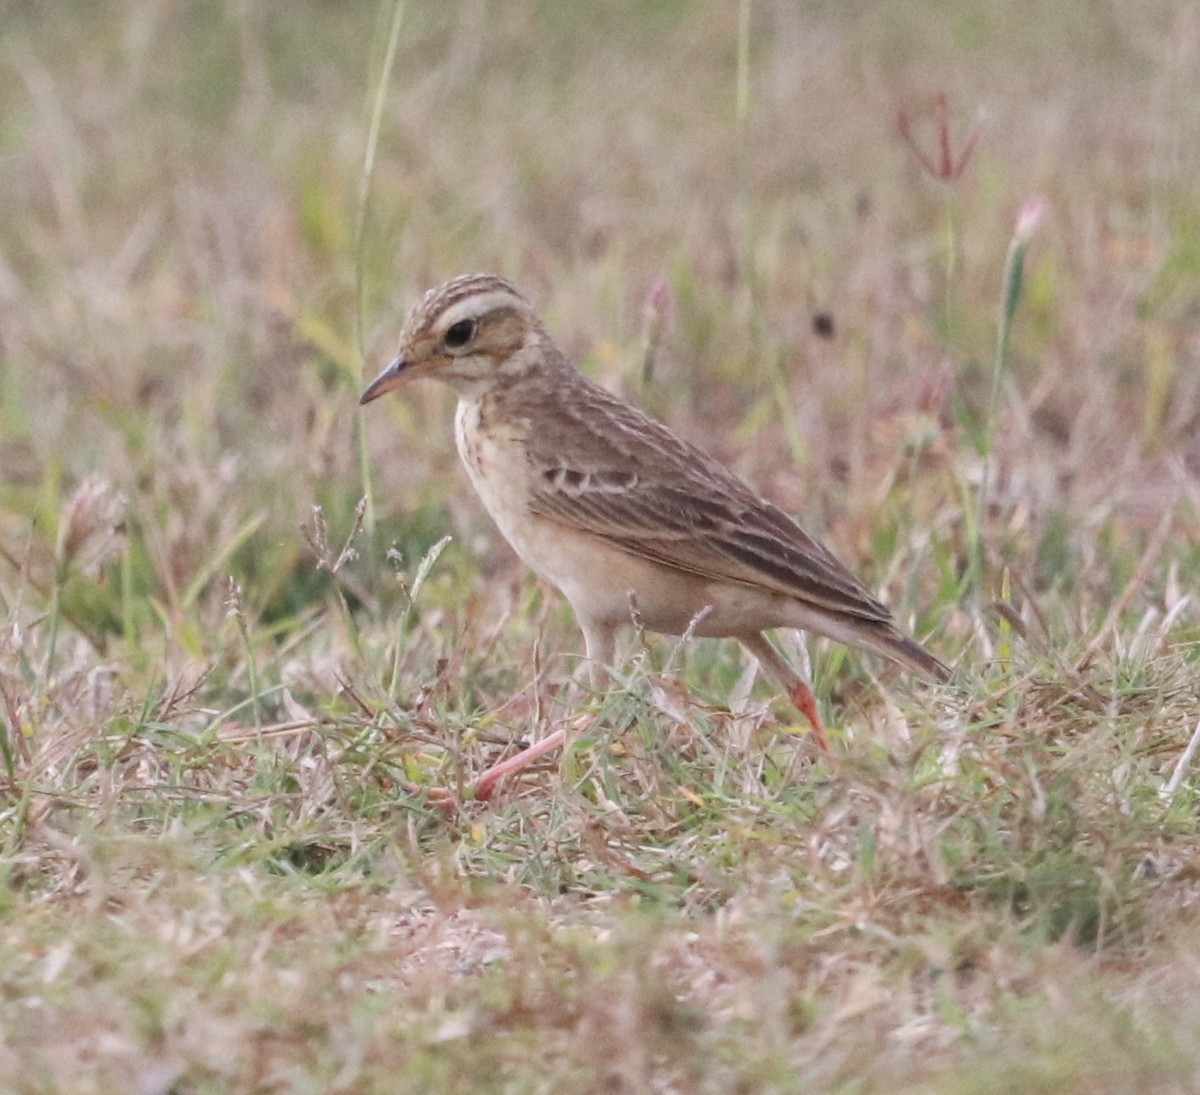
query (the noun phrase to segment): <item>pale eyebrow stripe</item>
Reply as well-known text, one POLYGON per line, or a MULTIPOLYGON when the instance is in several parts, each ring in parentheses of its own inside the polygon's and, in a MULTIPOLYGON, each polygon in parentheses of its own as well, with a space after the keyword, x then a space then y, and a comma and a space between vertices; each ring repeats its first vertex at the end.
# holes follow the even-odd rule
POLYGON ((468 318, 475 319, 503 305, 511 307, 518 303, 512 292, 498 289, 484 293, 472 295, 447 307, 442 313, 436 324, 437 330, 446 330, 455 323, 468 318))

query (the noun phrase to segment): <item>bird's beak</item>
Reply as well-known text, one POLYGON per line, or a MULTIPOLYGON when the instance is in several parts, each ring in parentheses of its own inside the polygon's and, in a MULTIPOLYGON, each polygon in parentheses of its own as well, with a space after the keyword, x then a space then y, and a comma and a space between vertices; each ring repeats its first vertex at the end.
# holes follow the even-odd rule
POLYGON ((398 356, 372 381, 362 394, 360 398, 360 405, 364 405, 399 386, 406 378, 407 362, 403 356, 398 356))

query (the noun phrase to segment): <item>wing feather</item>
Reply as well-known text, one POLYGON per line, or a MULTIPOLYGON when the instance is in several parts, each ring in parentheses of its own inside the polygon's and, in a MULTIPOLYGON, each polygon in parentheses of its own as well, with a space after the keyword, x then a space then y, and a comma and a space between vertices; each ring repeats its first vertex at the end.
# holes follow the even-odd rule
POLYGON ((711 457, 603 389, 579 377, 588 390, 582 400, 554 399, 554 406, 526 418, 543 425, 526 439, 535 483, 530 507, 539 516, 596 536, 636 556, 706 579, 737 583, 789 595, 814 606, 864 620, 891 623, 891 614, 831 552, 711 457), (574 404, 587 405, 586 415, 573 410, 574 404))

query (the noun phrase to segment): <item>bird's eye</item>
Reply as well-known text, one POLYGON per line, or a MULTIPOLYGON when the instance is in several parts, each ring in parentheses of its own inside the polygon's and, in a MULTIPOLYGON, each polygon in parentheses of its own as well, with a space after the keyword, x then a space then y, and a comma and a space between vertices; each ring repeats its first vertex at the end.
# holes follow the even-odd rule
POLYGON ((469 319, 465 319, 452 324, 446 331, 444 337, 444 343, 447 348, 455 349, 464 347, 473 337, 475 330, 475 322, 469 319))

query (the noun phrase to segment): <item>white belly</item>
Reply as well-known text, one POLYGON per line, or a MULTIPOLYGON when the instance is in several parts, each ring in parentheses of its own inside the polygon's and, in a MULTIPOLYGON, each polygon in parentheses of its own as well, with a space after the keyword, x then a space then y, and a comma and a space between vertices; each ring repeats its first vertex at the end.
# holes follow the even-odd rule
POLYGON ((632 588, 640 601, 644 595, 653 599, 658 568, 644 563, 591 537, 531 513, 532 474, 517 427, 499 428, 490 423, 486 431, 479 430, 481 406, 478 401, 460 401, 455 417, 456 445, 475 490, 504 537, 522 559, 539 576, 563 592, 585 626, 591 620, 629 621, 629 593, 632 588))
POLYGON ((694 632, 699 635, 730 636, 754 634, 770 626, 810 626, 812 621, 795 619, 796 601, 778 594, 719 582, 713 583, 637 557, 587 534, 530 513, 533 472, 526 459, 519 424, 480 431, 480 402, 460 401, 455 420, 456 443, 475 490, 504 537, 530 568, 565 595, 586 630, 593 623, 630 624, 633 603, 644 627, 655 632, 680 635, 700 612, 705 613, 694 632))
POLYGON ((481 402, 461 400, 458 405, 455 420, 456 445, 476 493, 503 535, 526 564, 546 580, 558 584, 547 570, 549 552, 541 538, 531 534, 529 511, 531 472, 520 440, 512 427, 489 428, 486 433, 479 429, 481 402))

